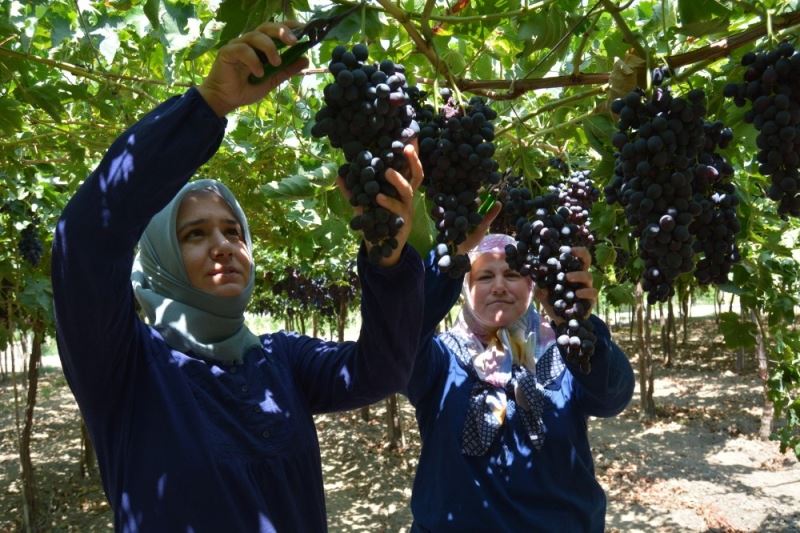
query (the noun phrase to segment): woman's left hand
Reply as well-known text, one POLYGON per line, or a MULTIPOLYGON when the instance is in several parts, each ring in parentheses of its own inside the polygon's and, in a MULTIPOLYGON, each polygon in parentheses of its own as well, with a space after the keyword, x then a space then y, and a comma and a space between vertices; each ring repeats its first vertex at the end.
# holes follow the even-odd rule
MULTIPOLYGON (((392 198, 382 193, 376 194, 376 201, 378 205, 403 218, 404 223, 395 236, 398 244, 389 257, 383 257, 379 263, 383 266, 388 267, 397 263, 411 231, 414 213, 413 195, 422 182, 424 176, 421 162, 418 155, 418 143, 416 138, 404 147, 404 154, 408 162, 407 178, 392 168, 385 170, 385 179, 398 190, 398 198, 392 198)), ((343 177, 339 176, 337 180, 337 185, 344 196, 349 199, 350 194, 345 185, 343 177)), ((363 210, 359 207, 354 209, 357 214, 363 210)), ((366 241, 367 251, 373 246, 366 241)))
MULTIPOLYGON (((589 305, 585 316, 588 317, 597 300, 598 290, 593 287, 593 279, 591 273, 588 271, 591 265, 591 256, 588 250, 584 247, 572 247, 572 254, 580 260, 582 265, 582 270, 570 272, 566 274, 566 280, 571 283, 584 286, 575 291, 575 297, 587 301, 589 305)), ((565 322, 564 318, 558 316, 548 301, 549 291, 536 285, 535 289, 534 296, 552 321, 558 324, 565 322)))

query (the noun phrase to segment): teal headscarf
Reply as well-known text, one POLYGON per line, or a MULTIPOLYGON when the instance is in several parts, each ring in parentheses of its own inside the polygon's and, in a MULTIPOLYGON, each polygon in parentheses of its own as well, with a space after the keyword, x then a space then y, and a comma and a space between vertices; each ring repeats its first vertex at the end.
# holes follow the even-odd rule
POLYGON ((176 220, 181 203, 187 194, 200 191, 216 193, 224 199, 241 225, 247 247, 252 252, 251 238, 245 214, 230 190, 217 180, 203 179, 188 183, 182 188, 168 205, 152 218, 139 241, 139 252, 135 260, 131 277, 135 295, 146 315, 148 321, 164 338, 172 348, 224 363, 240 363, 247 350, 260 344, 259 339, 244 324, 244 312, 254 288, 254 267, 250 272, 248 284, 240 295, 233 297, 222 297, 209 294, 193 287, 186 273, 176 232, 176 220))

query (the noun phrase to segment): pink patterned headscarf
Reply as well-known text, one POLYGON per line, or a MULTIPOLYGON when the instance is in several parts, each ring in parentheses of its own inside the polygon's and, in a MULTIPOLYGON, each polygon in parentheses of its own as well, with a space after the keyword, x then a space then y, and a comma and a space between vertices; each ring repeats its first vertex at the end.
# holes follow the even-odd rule
MULTIPOLYGON (((471 271, 465 275, 462 291, 464 302, 461 315, 472 333, 485 340, 485 337, 494 333, 488 325, 479 318, 474 311, 474 305, 470 290, 471 271)), ((516 242, 514 238, 505 234, 487 234, 474 249, 467 253, 473 265, 479 256, 485 253, 500 253, 505 255, 505 246, 516 242)), ((524 314, 506 328, 509 330, 514 331, 523 331, 527 329, 527 316, 524 314)), ((528 297, 532 297, 533 284, 531 282, 531 293, 528 297)))

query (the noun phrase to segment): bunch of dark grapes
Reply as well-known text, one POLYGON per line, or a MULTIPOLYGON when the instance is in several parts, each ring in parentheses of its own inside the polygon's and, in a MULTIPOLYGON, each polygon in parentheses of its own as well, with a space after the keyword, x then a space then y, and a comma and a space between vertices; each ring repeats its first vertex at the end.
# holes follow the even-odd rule
POLYGON ((559 157, 553 156, 548 159, 548 165, 552 168, 556 169, 562 176, 567 177, 570 173, 570 167, 563 159, 559 157))
POLYGON ((567 361, 578 364, 583 372, 587 373, 591 370, 590 359, 593 354, 596 340, 591 322, 586 318, 591 303, 576 296, 576 291, 584 286, 567 281, 566 273, 583 270, 582 262, 572 253, 573 247, 581 246, 592 250, 594 237, 589 229, 589 216, 592 205, 599 197, 600 191, 594 187, 588 172, 576 172, 571 177, 552 189, 549 194, 537 197, 533 200, 535 207, 532 217, 518 225, 517 244, 506 246, 506 257, 510 267, 524 275, 530 275, 538 287, 547 289, 549 303, 556 314, 565 320, 556 329, 558 347, 567 361))
POLYGON ((663 66, 665 67, 657 67, 652 70, 651 75, 652 82, 654 86, 660 86, 667 78, 671 77, 671 71, 669 67, 663 66))
POLYGON ((43 251, 42 243, 38 235, 38 231, 36 225, 32 223, 29 224, 21 231, 18 243, 18 249, 23 259, 31 265, 35 267, 39 265, 43 251))
POLYGON ((457 247, 482 220, 480 193, 500 181, 499 165, 493 157, 495 152, 493 120, 498 116, 480 97, 472 97, 466 106, 460 105, 452 95, 449 89, 443 89, 440 93, 445 102, 438 111, 417 101, 417 114, 420 130, 419 136, 420 156, 425 176, 424 184, 426 197, 433 203, 431 214, 437 229, 436 261, 440 269, 453 277, 460 277, 470 269, 468 255, 455 253, 457 247))
POLYGON ((725 149, 733 139, 733 132, 718 121, 713 123, 706 122, 704 126, 705 134, 705 144, 694 170, 694 198, 701 206, 702 210, 689 227, 690 232, 695 236, 694 251, 703 255, 697 262, 694 274, 700 284, 725 283, 733 264, 739 261, 740 257, 736 243, 736 235, 741 228, 736 212, 736 206, 740 203, 732 180, 734 169, 724 157, 716 152, 717 148, 725 149))
POLYGON ((365 44, 356 44, 349 52, 343 45, 334 48, 328 70, 336 78, 323 89, 325 104, 316 115, 316 122, 310 131, 315 138, 328 137, 332 147, 343 149, 347 162, 338 171, 351 195, 350 204, 362 207, 362 214, 354 216, 350 223, 351 229, 363 231, 365 239, 374 245, 370 250, 370 261, 377 262, 383 257, 388 257, 397 246, 396 235, 405 220, 377 205, 375 197, 378 193, 397 198, 397 191, 385 178, 385 170, 389 168, 402 172, 408 167, 403 152, 404 146, 419 132, 408 94, 404 67, 386 59, 378 63, 367 64, 368 50, 365 44))
POLYGON ((534 210, 533 195, 525 183, 524 178, 521 172, 515 176, 510 169, 504 173, 494 197, 503 204, 500 212, 492 222, 490 229, 491 233, 501 233, 513 236, 517 233, 518 223, 523 224, 534 210))
POLYGON ((758 150, 759 171, 772 180, 766 196, 778 203, 778 214, 800 217, 800 175, 798 171, 800 164, 800 51, 796 52, 790 43, 782 43, 775 50, 760 53, 750 52, 742 57, 741 64, 746 68, 743 84, 730 83, 724 89, 724 95, 733 99, 736 106, 743 107, 750 101, 750 109, 745 113, 744 120, 753 124, 759 133, 756 139, 758 150))
POLYGON ((705 144, 704 130, 705 96, 703 90, 691 90, 686 97, 673 97, 668 89, 656 88, 650 98, 645 98, 644 92, 638 89, 612 102, 612 111, 619 115, 618 130, 611 141, 618 150, 615 174, 604 192, 609 203, 620 203, 624 208, 627 221, 639 243, 639 256, 644 260, 643 288, 648 294, 648 304, 667 300, 674 292, 673 283, 677 276, 694 268, 694 237, 689 227, 702 210, 701 205, 693 199, 692 183, 696 164, 705 144))

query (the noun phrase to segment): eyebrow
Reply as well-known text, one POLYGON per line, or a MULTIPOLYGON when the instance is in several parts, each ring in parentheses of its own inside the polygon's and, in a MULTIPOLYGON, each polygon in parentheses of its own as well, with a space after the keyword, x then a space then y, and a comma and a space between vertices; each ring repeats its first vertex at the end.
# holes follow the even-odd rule
MULTIPOLYGON (((198 218, 186 222, 177 227, 176 233, 182 233, 186 228, 203 224, 208 223, 209 219, 207 218, 198 218)), ((222 220, 222 223, 230 225, 240 226, 240 223, 236 219, 230 218, 226 218, 222 220)))

